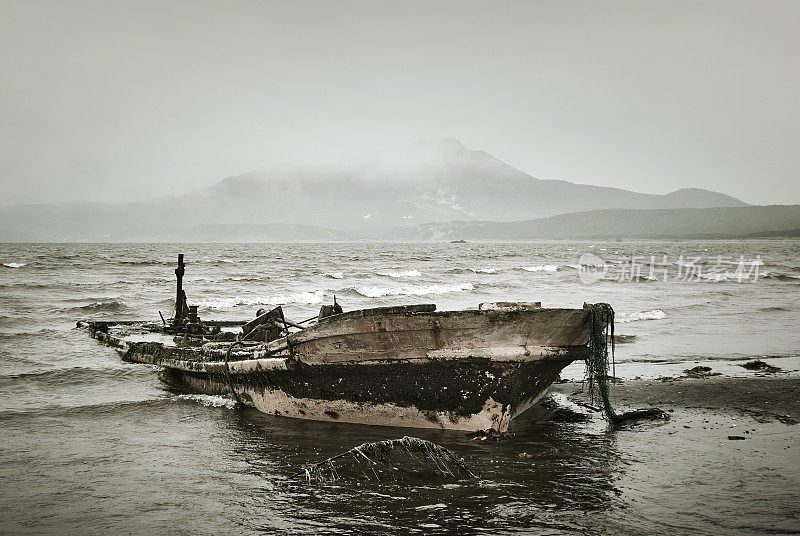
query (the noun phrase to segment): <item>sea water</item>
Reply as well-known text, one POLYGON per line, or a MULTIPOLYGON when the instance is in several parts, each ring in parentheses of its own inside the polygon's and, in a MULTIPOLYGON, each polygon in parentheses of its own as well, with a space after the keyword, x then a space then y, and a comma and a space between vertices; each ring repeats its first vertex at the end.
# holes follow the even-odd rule
MULTIPOLYGON (((75 327, 75 321, 106 318, 159 320, 173 311, 176 254, 186 254, 185 291, 205 319, 252 319, 257 308, 282 305, 289 320, 309 319, 334 298, 346 309, 433 302, 441 309, 469 308, 491 301, 541 301, 544 307, 581 308, 585 302, 609 302, 617 313, 616 375, 627 378, 672 375, 699 363, 724 372, 743 370, 737 364, 756 357, 786 369, 796 368, 800 344, 800 242, 789 240, 691 241, 451 243, 121 244, 0 244, 0 532, 42 534, 440 533, 517 534, 688 532, 715 534, 725 530, 782 534, 800 528, 799 512, 786 487, 798 487, 798 473, 755 462, 731 468, 719 454, 697 451, 657 429, 610 431, 602 421, 519 423, 512 440, 476 443, 463 432, 398 429, 284 419, 237 407, 229 399, 173 391, 151 366, 123 363, 117 354, 75 327), (451 481, 432 475, 429 479, 385 482, 356 478, 316 485, 289 478, 303 467, 363 443, 413 434, 450 448, 482 476, 476 481, 451 481), (580 258, 590 252, 618 268, 634 257, 647 268, 643 274, 610 273, 598 282, 582 282, 580 258), (756 258, 760 261, 758 277, 713 268, 756 258), (710 277, 683 277, 674 270, 690 258, 710 277), (646 273, 653 258, 672 266, 666 277, 646 273), (675 486, 668 474, 694 478, 690 484, 675 486)), ((583 370, 578 362, 567 369, 564 376, 580 378, 583 370)))

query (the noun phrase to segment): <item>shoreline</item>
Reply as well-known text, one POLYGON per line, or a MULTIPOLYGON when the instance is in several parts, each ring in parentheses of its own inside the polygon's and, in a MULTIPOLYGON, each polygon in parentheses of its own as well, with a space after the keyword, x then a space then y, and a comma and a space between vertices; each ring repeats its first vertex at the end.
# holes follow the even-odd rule
MULTIPOLYGON (((741 377, 717 376, 703 378, 675 377, 652 380, 624 380, 613 383, 611 387, 611 401, 616 409, 632 409, 654 406, 668 412, 678 409, 736 413, 748 416, 761 423, 777 421, 789 425, 800 423, 800 376, 784 376, 741 377)), ((576 402, 589 404, 588 387, 583 382, 571 380, 553 385, 550 390, 550 394, 561 394, 576 402)))

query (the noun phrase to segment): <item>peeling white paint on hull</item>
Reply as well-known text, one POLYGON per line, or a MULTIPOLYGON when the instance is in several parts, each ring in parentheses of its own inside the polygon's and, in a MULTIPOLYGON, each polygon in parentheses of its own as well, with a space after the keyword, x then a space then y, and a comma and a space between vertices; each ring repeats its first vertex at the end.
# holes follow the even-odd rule
POLYGON ((513 419, 524 413, 542 399, 546 395, 547 389, 536 396, 526 400, 517 408, 512 408, 509 415, 508 406, 503 412, 503 405, 489 398, 479 413, 468 416, 459 416, 449 412, 425 411, 412 407, 405 407, 389 403, 385 404, 353 403, 343 400, 326 401, 306 398, 295 398, 281 391, 266 390, 259 394, 251 393, 250 401, 256 409, 264 413, 291 418, 382 426, 472 431, 494 429, 504 433, 513 419))
MULTIPOLYGON (((515 405, 501 403, 490 396, 484 400, 479 410, 473 413, 418 408, 412 404, 401 404, 390 402, 351 401, 343 399, 328 399, 294 396, 281 389, 249 387, 238 384, 235 388, 238 399, 264 413, 284 417, 311 420, 383 426, 473 431, 490 429, 505 432, 512 420, 527 411, 545 395, 551 382, 547 382, 541 388, 531 391, 517 399, 515 405)), ((229 386, 225 383, 183 371, 166 369, 172 382, 202 393, 231 395, 229 386)))
POLYGON ((265 413, 287 417, 323 421, 342 422, 369 425, 400 427, 445 429, 474 431, 494 427, 498 428, 502 413, 502 405, 489 399, 479 413, 469 416, 458 416, 447 412, 423 411, 413 407, 405 407, 394 404, 351 403, 345 400, 322 400, 306 398, 295 398, 281 391, 264 390, 261 394, 251 393, 250 400, 255 408, 265 413))

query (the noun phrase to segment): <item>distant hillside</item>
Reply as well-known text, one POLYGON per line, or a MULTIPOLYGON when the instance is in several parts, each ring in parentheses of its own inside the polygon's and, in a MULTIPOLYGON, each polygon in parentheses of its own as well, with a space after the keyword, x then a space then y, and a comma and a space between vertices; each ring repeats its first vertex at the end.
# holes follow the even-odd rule
POLYGON ((678 238, 730 238, 784 236, 794 236, 800 228, 800 205, 774 205, 699 209, 693 208, 681 209, 639 210, 619 209, 581 212, 519 222, 499 222, 477 221, 443 222, 420 225, 412 230, 397 229, 391 236, 397 238, 432 240, 473 239, 521 240, 540 239, 614 239, 639 238, 643 239, 678 238))
POLYGON ((684 189, 665 195, 645 194, 618 189, 534 178, 484 152, 470 150, 455 140, 435 140, 415 143, 396 152, 348 169, 273 168, 226 179, 209 188, 180 196, 160 197, 145 201, 115 203, 73 203, 30 205, 0 208, 0 227, 5 237, 43 237, 48 240, 133 240, 146 229, 150 232, 144 240, 169 240, 178 231, 202 225, 243 225, 294 224, 341 230, 354 235, 377 237, 396 227, 413 228, 422 223, 468 220, 517 221, 579 211, 613 208, 645 209, 746 206, 743 202, 724 194, 698 189, 684 189))

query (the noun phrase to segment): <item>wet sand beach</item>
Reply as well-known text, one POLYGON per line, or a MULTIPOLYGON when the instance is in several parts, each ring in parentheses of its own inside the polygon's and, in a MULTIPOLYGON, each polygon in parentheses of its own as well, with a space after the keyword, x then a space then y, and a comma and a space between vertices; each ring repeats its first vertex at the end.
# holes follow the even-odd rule
MULTIPOLYGON (((743 378, 734 378, 723 376, 705 378, 666 377, 658 380, 628 380, 612 384, 612 401, 616 407, 628 409, 655 406, 667 411, 678 409, 689 412, 696 410, 747 416, 758 422, 778 421, 791 426, 800 422, 800 376, 782 376, 743 378)), ((554 385, 550 392, 563 394, 588 404, 588 391, 582 382, 567 382, 554 385)))
MULTIPOLYGON (((666 410, 670 419, 642 420, 611 428, 599 412, 588 411, 586 422, 575 426, 586 431, 600 425, 610 437, 622 468, 613 480, 618 510, 604 519, 605 528, 599 533, 618 534, 797 534, 800 530, 800 400, 800 376, 743 378, 717 377, 702 379, 667 378, 655 381, 634 380, 616 384, 612 387, 612 400, 617 411, 654 406, 666 410)), ((554 399, 585 413, 585 408, 571 406, 569 401, 589 402, 580 382, 567 382, 552 387, 554 399)), ((554 421, 572 418, 555 412, 554 421)))

